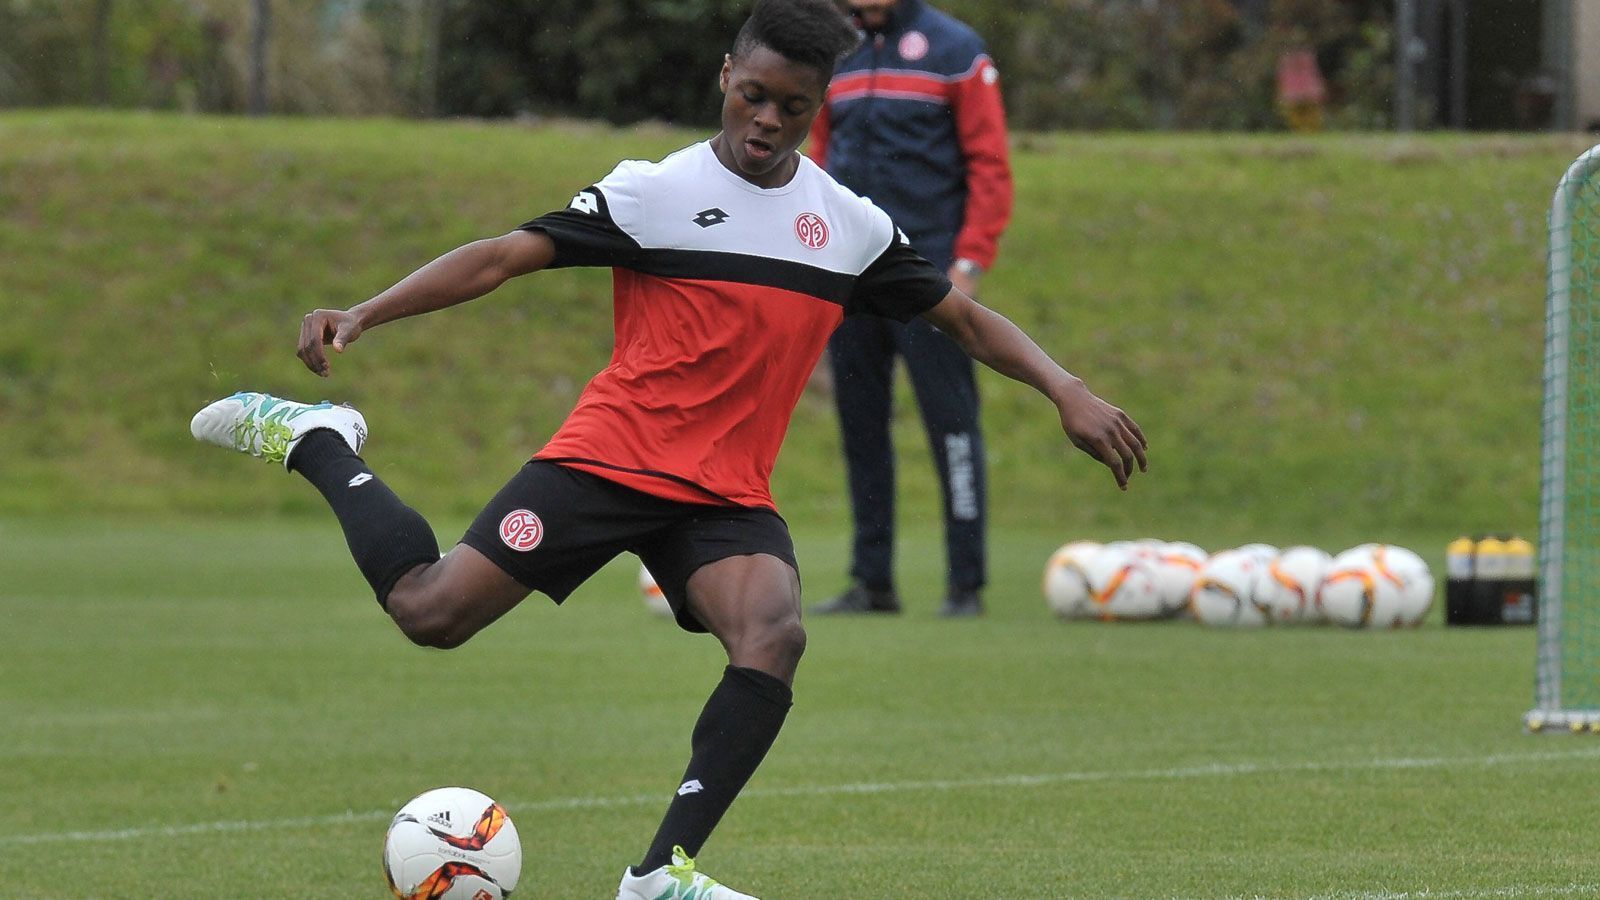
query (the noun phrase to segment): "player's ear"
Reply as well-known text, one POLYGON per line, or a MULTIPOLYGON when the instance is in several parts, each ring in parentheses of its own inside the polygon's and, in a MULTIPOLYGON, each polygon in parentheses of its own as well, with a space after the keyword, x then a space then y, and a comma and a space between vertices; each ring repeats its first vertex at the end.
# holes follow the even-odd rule
POLYGON ((732 59, 731 54, 725 54, 724 63, 720 73, 719 82, 720 91, 725 94, 729 88, 732 66, 732 59))
POLYGON ((820 104, 825 104, 832 77, 832 72, 819 69, 818 72, 820 81, 818 89, 815 94, 820 104))

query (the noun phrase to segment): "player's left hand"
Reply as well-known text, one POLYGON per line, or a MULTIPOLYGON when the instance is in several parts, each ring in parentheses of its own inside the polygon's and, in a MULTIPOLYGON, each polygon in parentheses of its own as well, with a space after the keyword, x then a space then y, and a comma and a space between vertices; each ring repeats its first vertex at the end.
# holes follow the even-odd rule
POLYGON ((1057 401, 1063 429, 1074 445, 1111 469, 1120 489, 1125 491, 1136 464, 1139 472, 1147 471, 1147 442, 1138 425, 1123 411, 1093 394, 1081 380, 1074 378, 1070 386, 1057 401))

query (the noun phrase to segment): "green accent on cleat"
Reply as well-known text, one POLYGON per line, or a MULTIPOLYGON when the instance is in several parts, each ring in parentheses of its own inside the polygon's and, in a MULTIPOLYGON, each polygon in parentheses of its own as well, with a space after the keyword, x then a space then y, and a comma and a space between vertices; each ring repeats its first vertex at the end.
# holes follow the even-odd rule
POLYGON ((359 453, 367 434, 364 420, 355 409, 325 401, 314 404, 307 404, 255 392, 240 392, 209 405, 196 414, 191 423, 191 432, 196 439, 285 465, 300 438, 310 431, 325 428, 338 433, 354 451, 359 453))
POLYGON ((630 871, 625 873, 622 885, 619 889, 618 900, 757 900, 749 895, 734 891, 697 870, 695 861, 686 854, 681 847, 673 847, 672 863, 639 876, 630 871))

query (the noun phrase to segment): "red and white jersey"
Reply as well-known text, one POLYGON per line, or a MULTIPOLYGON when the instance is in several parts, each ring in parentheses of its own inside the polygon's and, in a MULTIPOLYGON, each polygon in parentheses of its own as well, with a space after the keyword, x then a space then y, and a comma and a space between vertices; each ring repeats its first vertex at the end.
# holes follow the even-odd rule
POLYGON ((724 167, 706 141, 679 151, 659 162, 623 161, 601 182, 578 193, 569 206, 521 226, 548 234, 557 247, 553 267, 602 266, 614 268, 614 351, 609 365, 591 380, 564 424, 535 458, 567 464, 656 496, 689 502, 774 507, 768 481, 794 408, 830 335, 846 314, 877 314, 905 321, 937 304, 951 289, 947 277, 913 250, 886 213, 841 186, 804 156, 788 185, 762 190, 724 167))

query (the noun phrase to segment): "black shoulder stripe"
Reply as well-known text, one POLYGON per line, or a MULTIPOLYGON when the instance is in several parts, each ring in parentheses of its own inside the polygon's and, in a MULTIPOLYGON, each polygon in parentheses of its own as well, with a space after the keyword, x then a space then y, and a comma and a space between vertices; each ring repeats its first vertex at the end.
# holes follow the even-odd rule
POLYGON ((775 288, 804 294, 843 306, 849 298, 856 283, 857 277, 791 261, 722 251, 646 248, 638 252, 627 267, 643 273, 663 277, 722 281, 775 288))

